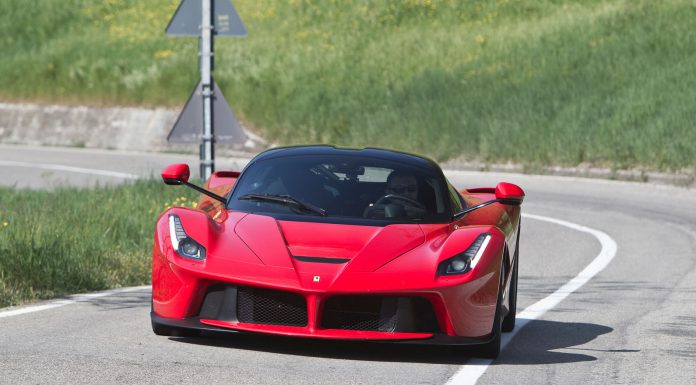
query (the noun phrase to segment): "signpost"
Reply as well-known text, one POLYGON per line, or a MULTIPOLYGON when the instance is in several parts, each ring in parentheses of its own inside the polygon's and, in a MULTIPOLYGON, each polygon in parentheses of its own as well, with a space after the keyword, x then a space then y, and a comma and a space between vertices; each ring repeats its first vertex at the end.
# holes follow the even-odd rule
POLYGON ((194 143, 200 141, 200 176, 205 181, 214 171, 214 142, 244 144, 248 138, 237 121, 235 116, 214 81, 212 74, 214 67, 214 36, 246 36, 246 30, 236 11, 229 0, 183 0, 166 28, 166 34, 173 36, 199 36, 199 63, 201 78, 167 138, 170 143, 194 143))

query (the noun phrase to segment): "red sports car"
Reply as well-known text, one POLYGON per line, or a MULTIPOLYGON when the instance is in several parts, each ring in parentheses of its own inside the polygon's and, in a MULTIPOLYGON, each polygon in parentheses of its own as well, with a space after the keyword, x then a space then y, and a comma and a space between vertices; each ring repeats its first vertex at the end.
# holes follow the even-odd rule
POLYGON ((204 330, 263 333, 299 337, 352 340, 385 340, 397 342, 478 345, 481 356, 496 357, 500 350, 501 332, 514 329, 516 307, 520 213, 524 192, 516 185, 501 182, 494 188, 478 188, 456 191, 433 161, 414 155, 379 149, 345 149, 326 146, 275 148, 257 155, 242 172, 216 171, 202 188, 188 182, 189 168, 184 164, 171 165, 161 174, 166 184, 184 184, 203 193, 196 209, 177 207, 166 210, 158 219, 154 239, 152 278, 152 328, 157 335, 190 335, 204 330))

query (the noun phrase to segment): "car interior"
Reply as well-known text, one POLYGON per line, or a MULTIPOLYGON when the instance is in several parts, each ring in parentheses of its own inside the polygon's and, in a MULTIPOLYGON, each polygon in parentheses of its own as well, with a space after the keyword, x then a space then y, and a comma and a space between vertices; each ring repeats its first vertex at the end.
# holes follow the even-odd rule
POLYGON ((322 208, 331 216, 357 217, 379 219, 389 218, 424 219, 431 215, 441 214, 445 208, 443 194, 437 194, 437 180, 424 176, 417 172, 412 173, 418 183, 416 203, 387 193, 387 182, 389 175, 396 170, 388 168, 364 165, 319 163, 320 164, 305 164, 299 168, 297 164, 285 165, 281 163, 264 169, 258 175, 254 175, 255 180, 251 183, 252 189, 244 193, 280 195, 288 195, 303 202, 322 208))

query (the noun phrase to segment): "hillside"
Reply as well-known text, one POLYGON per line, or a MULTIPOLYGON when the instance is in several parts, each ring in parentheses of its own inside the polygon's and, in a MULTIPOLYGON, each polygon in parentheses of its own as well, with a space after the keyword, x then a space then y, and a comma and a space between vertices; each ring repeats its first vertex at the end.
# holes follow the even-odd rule
MULTIPOLYGON (((393 0, 376 2, 332 0, 237 0, 233 1, 250 34, 244 39, 217 38, 215 78, 240 118, 270 140, 282 143, 326 142, 346 146, 378 146, 415 152, 441 159, 457 157, 481 161, 571 165, 587 164, 616 168, 641 167, 672 171, 696 168, 696 4, 690 0, 518 0, 393 0)), ((0 4, 0 99, 79 104, 182 105, 197 80, 196 38, 169 38, 162 33, 180 0, 45 0, 41 1, 3 0, 0 4)))

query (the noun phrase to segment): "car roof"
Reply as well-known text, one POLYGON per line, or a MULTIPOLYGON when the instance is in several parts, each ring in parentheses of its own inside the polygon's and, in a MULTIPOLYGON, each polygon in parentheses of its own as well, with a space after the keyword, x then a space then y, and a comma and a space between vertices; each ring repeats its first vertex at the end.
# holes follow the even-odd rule
POLYGON ((353 148, 339 148, 334 146, 324 145, 311 145, 309 146, 295 146, 274 148, 265 151, 257 155, 251 162, 289 156, 326 155, 334 155, 375 158, 388 160, 418 167, 426 168, 441 174, 440 167, 433 161, 427 158, 412 154, 390 150, 375 148, 351 149, 353 148))

